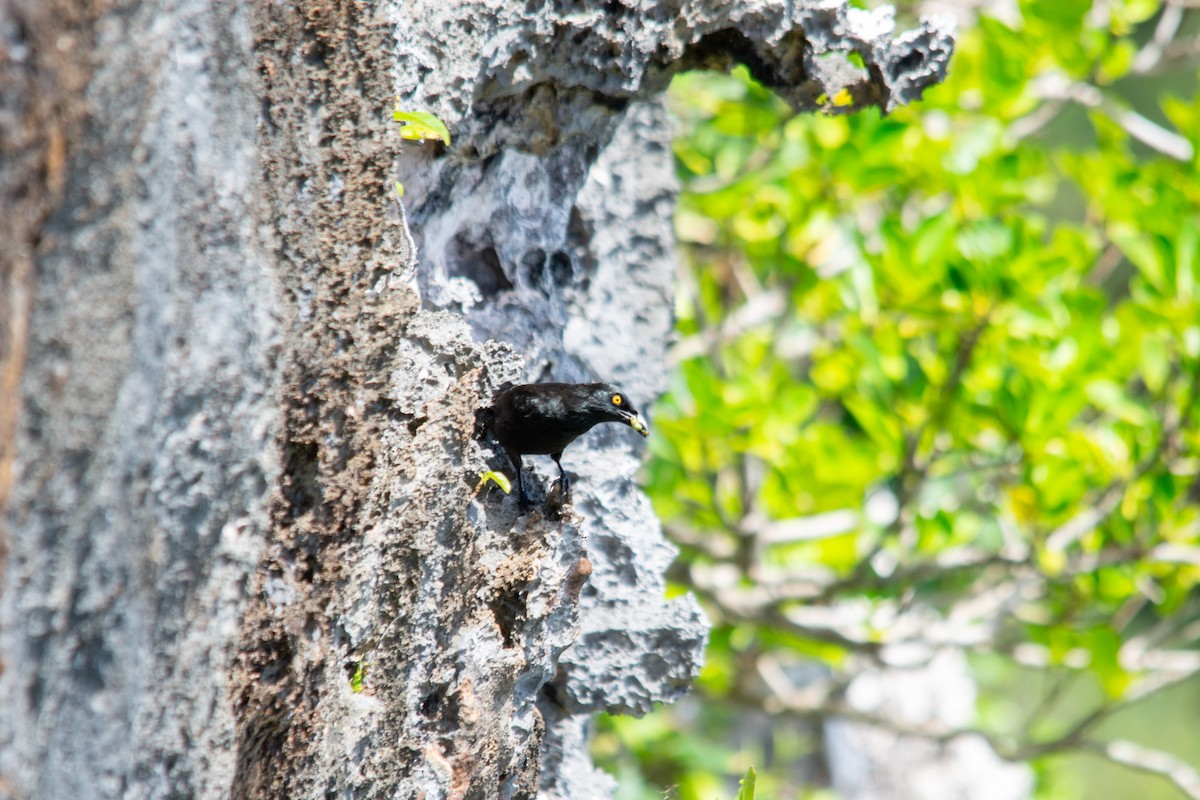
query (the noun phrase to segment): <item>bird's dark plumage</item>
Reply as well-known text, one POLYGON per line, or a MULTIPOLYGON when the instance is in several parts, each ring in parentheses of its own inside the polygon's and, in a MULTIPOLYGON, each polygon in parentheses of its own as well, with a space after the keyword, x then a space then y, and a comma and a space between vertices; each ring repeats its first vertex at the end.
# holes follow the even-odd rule
POLYGON ((551 456, 559 468, 562 484, 562 497, 567 497, 569 482, 560 461, 564 448, 595 425, 604 422, 626 423, 643 436, 650 435, 647 427, 626 395, 611 384, 603 383, 579 384, 543 383, 519 385, 498 392, 493 399, 491 426, 493 434, 509 455, 517 472, 518 494, 522 508, 530 504, 523 487, 521 456, 527 454, 543 454, 551 456))

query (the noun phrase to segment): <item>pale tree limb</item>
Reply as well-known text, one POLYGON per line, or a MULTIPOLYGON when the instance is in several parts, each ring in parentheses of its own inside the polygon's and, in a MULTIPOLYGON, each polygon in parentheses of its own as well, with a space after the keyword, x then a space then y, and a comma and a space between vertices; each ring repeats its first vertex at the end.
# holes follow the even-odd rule
POLYGON ((1182 3, 1168 1, 1164 8, 1153 36, 1136 55, 1130 69, 1137 74, 1145 74, 1159 65, 1178 32, 1184 16, 1184 8, 1182 3))
MULTIPOLYGON (((1060 736, 1041 742, 1022 742, 976 727, 939 724, 912 724, 850 706, 840 694, 845 687, 833 680, 816 681, 803 687, 796 687, 788 677, 786 669, 770 654, 762 654, 755 661, 755 670, 764 687, 771 696, 770 711, 810 721, 834 718, 866 725, 899 735, 917 737, 944 744, 959 738, 977 737, 985 741, 993 751, 1006 760, 1019 761, 1047 754, 1072 750, 1091 752, 1116 764, 1167 779, 1192 800, 1200 800, 1200 772, 1172 754, 1124 740, 1103 742, 1088 738, 1087 734, 1101 722, 1131 704, 1125 703, 1102 706, 1081 719, 1060 736)), ((766 709, 768 704, 758 703, 766 709)))
POLYGON ((1179 161, 1190 161, 1194 154, 1194 148, 1188 139, 1153 122, 1091 84, 1072 80, 1060 73, 1046 73, 1033 81, 1034 92, 1048 104, 1013 122, 1009 129, 1010 134, 1017 138, 1027 137, 1043 127, 1054 118, 1067 102, 1102 111, 1131 136, 1161 154, 1179 161))
POLYGON ((1108 742, 1085 742, 1084 748, 1108 760, 1135 770, 1162 777, 1170 781, 1191 800, 1200 800, 1200 772, 1190 766, 1174 755, 1163 751, 1145 747, 1126 740, 1115 740, 1108 742))

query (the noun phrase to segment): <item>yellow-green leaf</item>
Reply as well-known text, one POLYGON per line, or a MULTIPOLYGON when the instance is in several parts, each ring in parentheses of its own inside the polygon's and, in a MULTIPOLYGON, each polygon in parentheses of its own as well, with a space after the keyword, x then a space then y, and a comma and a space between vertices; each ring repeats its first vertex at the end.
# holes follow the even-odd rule
POLYGON ((754 800, 756 789, 756 773, 753 767, 750 767, 740 782, 737 800, 754 800))
POLYGON ((490 481, 494 483, 506 494, 511 493, 511 483, 509 479, 505 474, 490 470, 481 474, 478 486, 482 486, 490 481))
POLYGON ((351 679, 351 689, 353 693, 359 693, 364 689, 365 675, 368 662, 364 659, 357 664, 354 674, 351 679))
POLYGON ((404 124, 400 131, 401 137, 407 140, 442 140, 446 145, 450 145, 451 141, 450 133, 446 125, 438 118, 431 113, 416 111, 406 111, 396 107, 393 113, 393 119, 404 124))

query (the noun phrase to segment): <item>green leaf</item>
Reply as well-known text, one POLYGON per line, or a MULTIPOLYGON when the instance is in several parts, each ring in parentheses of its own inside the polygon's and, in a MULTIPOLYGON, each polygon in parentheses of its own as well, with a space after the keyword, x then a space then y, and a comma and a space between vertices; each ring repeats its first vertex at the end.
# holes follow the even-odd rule
POLYGON ((1129 71, 1137 52, 1137 47, 1133 42, 1126 40, 1118 40, 1107 52, 1102 58, 1097 77, 1099 82, 1103 84, 1109 84, 1125 76, 1129 71))
POLYGON ((368 663, 364 658, 359 661, 351 678, 351 689, 353 693, 359 693, 364 689, 365 677, 368 663))
POLYGON ((1097 379, 1088 383, 1085 387, 1086 396, 1099 408, 1126 422, 1136 425, 1143 425, 1148 423, 1150 418, 1149 412, 1140 404, 1130 398, 1121 386, 1114 381, 1107 379, 1097 379))
POLYGON ((737 796, 737 800, 755 800, 756 786, 756 773, 754 768, 750 766, 739 784, 739 791, 737 796))
POLYGON ((1164 292, 1166 288, 1166 270, 1163 258, 1152 237, 1135 229, 1131 225, 1119 224, 1112 227, 1110 234, 1114 242, 1139 271, 1149 284, 1160 292, 1164 292))
POLYGON ((1190 216, 1183 220, 1175 243, 1176 259, 1175 271, 1176 275, 1176 298, 1186 303, 1196 299, 1196 285, 1199 278, 1197 251, 1200 243, 1200 232, 1195 218, 1190 216))
POLYGON ((1120 638, 1113 630, 1107 627, 1097 627, 1083 636, 1082 641, 1090 656, 1090 668, 1099 679, 1106 695, 1110 698, 1117 699, 1124 695, 1131 682, 1131 677, 1121 665, 1119 656, 1121 643, 1120 638))
POLYGON ((511 483, 508 477, 503 473, 489 470, 481 474, 477 487, 483 487, 486 483, 491 482, 498 486, 505 494, 511 493, 511 483))
POLYGON ((1011 227, 997 220, 975 222, 959 230, 956 238, 959 251, 968 261, 985 262, 1008 255, 1013 245, 1014 235, 1011 227))
POLYGON ((404 124, 400 131, 401 137, 407 140, 439 140, 449 146, 451 142, 450 132, 445 124, 438 118, 432 114, 426 112, 401 110, 398 105, 393 112, 393 119, 404 124))
POLYGON ((1065 32, 1074 32, 1079 30, 1085 16, 1092 7, 1092 0, 1024 0, 1021 4, 1023 13, 1027 18, 1039 20, 1049 23, 1065 32))
POLYGON ((1162 5, 1162 0, 1122 0, 1110 4, 1108 10, 1111 17, 1110 29, 1112 33, 1120 35, 1127 35, 1133 31, 1134 26, 1145 21, 1158 12, 1162 5))
POLYGON ((956 220, 949 213, 943 213, 931 217, 922 222, 913 237, 914 246, 913 253, 913 258, 926 270, 942 259, 945 250, 955 234, 956 220))

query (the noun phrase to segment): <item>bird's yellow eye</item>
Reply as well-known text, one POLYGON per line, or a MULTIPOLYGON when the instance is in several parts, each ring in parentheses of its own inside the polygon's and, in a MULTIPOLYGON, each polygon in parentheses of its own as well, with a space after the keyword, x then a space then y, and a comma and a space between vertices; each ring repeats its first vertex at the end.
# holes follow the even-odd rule
POLYGON ((623 405, 625 399, 619 394, 614 394, 611 399, 611 401, 614 405, 619 406, 623 405))

